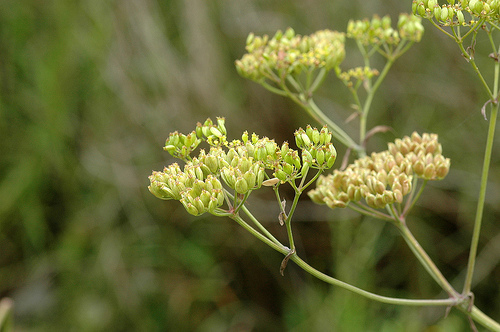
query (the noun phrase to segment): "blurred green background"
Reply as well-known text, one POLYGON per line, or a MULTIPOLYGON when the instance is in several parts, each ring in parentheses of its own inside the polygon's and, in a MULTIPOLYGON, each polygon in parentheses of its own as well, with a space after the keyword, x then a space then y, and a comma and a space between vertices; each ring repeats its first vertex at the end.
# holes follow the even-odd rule
MULTIPOLYGON (((0 9, 0 295, 14 300, 14 326, 16 331, 456 331, 469 331, 467 320, 453 309, 444 321, 445 308, 398 307, 369 301, 315 280, 290 263, 283 278, 278 272, 282 256, 260 243, 229 220, 190 216, 178 202, 158 200, 147 191, 148 175, 174 160, 161 148, 169 132, 179 130, 186 133, 208 117, 225 116, 231 138, 245 130, 291 142, 295 128, 313 122, 293 104, 236 75, 233 62, 243 55, 247 33, 268 34, 292 26, 299 35, 322 29, 345 30, 348 19, 390 14, 395 22, 398 13, 410 11, 411 1, 237 0, 191 0, 69 1, 1 0, 0 9)), ((409 226, 448 279, 461 290, 476 202, 487 124, 479 112, 486 98, 456 46, 425 22, 426 32, 423 40, 397 61, 376 98, 369 126, 388 124, 396 130, 377 136, 370 143, 369 150, 382 150, 387 142, 416 130, 439 133, 445 156, 452 159, 452 169, 446 180, 430 185, 409 220, 409 226)), ((340 210, 333 212, 322 206, 315 206, 306 198, 299 207, 295 228, 299 254, 317 268, 352 284, 384 295, 414 298, 433 298, 445 296, 418 263, 393 227, 340 210)), ((500 204, 500 153, 494 153, 474 288, 477 306, 498 321, 500 317, 500 204)), ((346 90, 334 77, 319 92, 317 103, 333 118, 342 123, 350 114, 346 90)), ((286 240, 285 230, 279 227, 275 204, 265 192, 250 203, 263 223, 281 239, 286 240)), ((479 39, 476 54, 480 66, 490 69, 488 42, 479 39)), ((351 42, 344 67, 361 65, 351 42)), ((344 125, 355 137, 355 122, 344 125)))

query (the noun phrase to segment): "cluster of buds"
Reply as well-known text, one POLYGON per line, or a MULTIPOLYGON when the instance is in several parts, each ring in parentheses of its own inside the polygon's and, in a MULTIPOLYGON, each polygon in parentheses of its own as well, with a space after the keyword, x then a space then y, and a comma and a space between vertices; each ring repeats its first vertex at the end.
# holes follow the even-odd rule
POLYGON ((427 19, 434 19, 444 26, 455 26, 459 25, 466 26, 474 25, 479 19, 485 19, 486 21, 498 23, 500 19, 500 0, 461 0, 457 1, 453 0, 447 0, 447 3, 440 5, 438 0, 413 0, 412 9, 414 14, 427 19), (468 17, 464 16, 468 13, 468 17))
MULTIPOLYGON (((175 150, 169 146, 174 145, 177 151, 186 151, 181 157, 186 163, 183 169, 176 163, 170 165, 160 172, 154 171, 150 177, 149 191, 160 199, 169 200, 179 200, 190 214, 199 215, 206 212, 213 213, 223 205, 225 197, 224 191, 232 190, 235 195, 246 195, 264 185, 271 185, 295 180, 307 174, 307 170, 312 167, 323 170, 332 167, 336 157, 336 152, 331 142, 331 134, 325 126, 320 130, 308 126, 305 131, 300 128, 295 134, 296 140, 303 153, 300 157, 299 151, 291 149, 286 141, 280 147, 271 139, 253 134, 243 133, 240 140, 227 141, 223 118, 219 118, 216 125, 209 119, 203 124, 198 123, 195 131, 188 135, 183 135, 176 132, 170 135, 165 150, 171 152, 175 150), (198 156, 191 158, 188 153, 202 141, 206 141, 211 146, 209 151, 200 150, 198 156), (266 169, 272 171, 273 179, 266 174, 266 169), (179 137, 179 142, 174 142, 173 137, 179 137), (188 147, 182 146, 182 142, 190 145, 188 147)), ((180 154, 175 152, 174 156, 179 158, 180 154)))
POLYGON ((345 207, 351 202, 358 202, 363 198, 367 205, 373 208, 383 208, 389 204, 402 203, 404 198, 412 189, 413 178, 418 177, 427 180, 436 180, 444 178, 447 174, 450 166, 450 160, 444 158, 441 154, 442 149, 435 134, 425 134, 421 136, 414 132, 411 137, 407 136, 388 145, 388 149, 379 153, 373 153, 369 156, 357 160, 343 171, 336 170, 332 175, 322 176, 318 179, 316 189, 309 192, 309 196, 314 202, 327 205, 331 208, 345 207))
POLYGON ((165 143, 164 150, 169 152, 173 157, 183 160, 187 160, 190 158, 190 154, 196 149, 203 140, 207 140, 210 145, 220 145, 225 143, 225 136, 227 132, 225 126, 225 118, 217 118, 217 124, 214 124, 211 119, 207 119, 203 124, 198 123, 196 129, 187 135, 176 132, 170 133, 165 143))
POLYGON ((442 147, 438 140, 437 134, 429 134, 425 133, 421 136, 415 132, 410 137, 406 136, 402 139, 398 139, 393 143, 389 143, 388 146, 390 152, 395 157, 397 162, 404 160, 410 161, 413 171, 415 175, 426 180, 441 180, 447 175, 450 167, 450 159, 442 157, 442 147))
POLYGON ((331 168, 336 160, 337 153, 331 141, 332 134, 331 134, 326 126, 319 130, 308 125, 305 130, 300 127, 295 133, 295 140, 297 145, 302 151, 302 160, 304 164, 308 164, 310 167, 317 168, 331 168))
POLYGON ((375 14, 371 21, 367 19, 361 20, 351 20, 348 22, 347 33, 347 37, 355 39, 365 45, 380 45, 384 44, 391 45, 396 45, 400 43, 401 39, 417 42, 421 39, 424 29, 419 18, 405 14, 400 14, 398 24, 398 30, 391 27, 391 19, 388 15, 381 18, 375 14))
POLYGON ((344 83, 348 88, 355 86, 354 81, 359 82, 363 82, 375 76, 379 76, 379 72, 377 69, 373 69, 367 66, 363 67, 358 67, 347 70, 349 71, 339 72, 338 76, 344 83))
POLYGON ((161 199, 168 200, 172 199, 179 200, 190 214, 196 215, 200 215, 206 212, 213 212, 223 204, 224 196, 221 183, 217 178, 210 174, 206 175, 206 172, 200 164, 196 165, 189 163, 184 167, 184 171, 182 171, 178 164, 174 163, 160 172, 154 171, 150 177, 150 185, 148 188, 152 194, 161 199))
POLYGON ((344 34, 335 31, 325 30, 319 31, 308 36, 296 35, 294 29, 288 28, 285 32, 279 31, 271 38, 267 35, 261 36, 256 36, 252 33, 248 36, 246 44, 247 53, 239 60, 235 62, 238 73, 242 76, 258 82, 262 82, 269 78, 275 77, 282 78, 290 74, 298 74, 304 70, 323 68, 330 70, 339 66, 345 57, 344 40, 344 34))

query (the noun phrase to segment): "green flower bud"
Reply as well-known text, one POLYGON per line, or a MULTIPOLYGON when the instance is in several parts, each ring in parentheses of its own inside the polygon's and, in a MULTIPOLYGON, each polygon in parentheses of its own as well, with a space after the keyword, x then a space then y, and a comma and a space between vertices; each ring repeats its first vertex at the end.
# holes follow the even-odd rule
MULTIPOLYGON (((417 13, 417 0, 413 0, 412 3, 412 12, 415 16, 417 13)), ((351 23, 351 22, 352 21, 348 22, 351 23)), ((349 31, 349 28, 348 29, 349 31)))
POLYGON ((223 136, 223 134, 215 127, 210 127, 210 133, 214 135, 219 138, 223 136))
POLYGON ((311 145, 311 142, 307 134, 302 132, 301 137, 303 143, 303 147, 307 147, 311 145))
POLYGON ((217 208, 222 204, 218 204, 218 200, 216 196, 210 196, 210 199, 207 205, 207 210, 208 212, 213 214, 216 208, 217 208))
POLYGON ((285 163, 282 166, 282 170, 288 175, 292 175, 294 168, 292 165, 285 163))
POLYGON ((201 201, 205 207, 208 206, 211 196, 210 192, 206 190, 202 190, 202 191, 199 197, 201 201))
POLYGON ((324 153, 323 149, 321 149, 317 151, 316 156, 316 160, 318 164, 319 165, 323 165, 323 164, 325 161, 325 151, 324 153))
POLYGON ((236 192, 240 194, 244 194, 248 192, 249 188, 247 183, 245 179, 242 177, 241 177, 236 180, 235 186, 234 188, 236 192))
POLYGON ((242 140, 244 144, 245 142, 245 145, 248 141, 249 136, 248 135, 248 131, 244 131, 242 135, 242 140))
POLYGON ((283 183, 287 181, 288 177, 286 173, 281 169, 278 169, 272 174, 283 183))
POLYGON ((217 172, 219 167, 218 162, 218 158, 213 155, 210 154, 205 157, 204 164, 205 165, 208 167, 211 173, 215 173, 217 172))
POLYGON ((419 16, 425 17, 426 15, 426 8, 424 4, 424 2, 423 4, 422 2, 418 4, 417 8, 417 12, 419 16))
POLYGON ((200 197, 194 197, 192 203, 197 210, 199 214, 202 214, 207 211, 206 210, 205 206, 201 200, 200 197))
POLYGON ((448 8, 443 6, 441 9, 440 17, 441 21, 446 21, 447 18, 448 20, 448 8))
POLYGON ((267 152, 265 146, 259 145, 261 146, 256 147, 254 151, 254 156, 257 161, 266 161, 267 159, 267 152))
POLYGON ((302 150, 302 161, 303 163, 307 163, 312 164, 313 158, 311 154, 308 150, 302 150))
POLYGON ((219 131, 224 135, 228 134, 225 126, 225 118, 223 117, 217 117, 217 123, 219 131))
POLYGON ((221 176, 226 185, 233 189, 235 188, 236 178, 236 177, 233 170, 229 168, 224 168, 221 173, 221 176))
POLYGON ((307 162, 304 162, 302 166, 301 172, 301 176, 305 176, 305 173, 306 175, 309 169, 311 164, 307 162))
POLYGON ((257 177, 255 173, 251 170, 247 172, 243 175, 249 189, 253 189, 256 185, 256 181, 257 177))
POLYGON ((180 200, 183 205, 187 211, 189 213, 192 215, 197 216, 201 215, 204 212, 199 212, 197 208, 191 203, 188 202, 184 199, 182 199, 180 200))
POLYGON ((436 20, 440 20, 441 18, 441 7, 437 6, 436 5, 433 9, 433 14, 436 20))

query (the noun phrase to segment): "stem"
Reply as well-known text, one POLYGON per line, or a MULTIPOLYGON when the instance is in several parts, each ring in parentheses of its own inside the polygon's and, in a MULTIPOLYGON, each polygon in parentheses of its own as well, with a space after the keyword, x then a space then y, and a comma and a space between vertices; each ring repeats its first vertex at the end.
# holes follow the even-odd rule
POLYGON ((407 227, 404 219, 394 219, 396 220, 395 224, 400 231, 403 237, 414 254, 434 280, 447 292, 450 297, 455 299, 460 298, 460 294, 452 287, 425 251, 421 246, 413 235, 407 227))
POLYGON ((242 208, 242 209, 245 214, 246 214, 265 236, 266 236, 272 241, 278 245, 282 245, 263 225, 255 218, 247 208, 244 204, 242 208))
POLYGON ((406 217, 415 204, 419 199, 428 181, 429 180, 424 180, 424 181, 420 187, 418 192, 415 197, 416 198, 413 197, 415 193, 417 182, 418 184, 418 178, 416 178, 414 182, 410 196, 408 199, 407 204, 406 204, 402 214, 403 217, 406 217))
POLYGON ((372 293, 336 279, 321 272, 312 267, 300 258, 298 255, 294 254, 289 258, 305 271, 317 278, 332 285, 340 287, 372 300, 384 303, 400 305, 417 306, 452 306, 456 304, 456 299, 452 298, 436 300, 429 299, 427 300, 420 300, 404 299, 388 297, 372 293))
POLYGON ((321 111, 315 103, 311 97, 306 101, 298 103, 315 119, 320 123, 328 125, 333 132, 332 132, 340 142, 346 146, 351 148, 357 151, 364 151, 364 149, 355 143, 345 131, 344 131, 321 111))
POLYGON ((225 215, 234 220, 253 235, 266 244, 275 250, 283 254, 288 254, 290 250, 286 247, 280 243, 276 243, 272 241, 262 234, 257 231, 252 227, 245 222, 238 214, 226 213, 228 214, 225 215))
POLYGON ((370 89, 367 96, 361 115, 360 122, 360 144, 364 145, 363 144, 366 134, 367 119, 370 108, 375 94, 377 90, 386 76, 394 61, 394 60, 389 58, 385 66, 374 84, 370 89))
MULTIPOLYGON (((472 238, 467 269, 467 272, 465 280, 464 287, 462 294, 466 295, 470 292, 476 257, 481 227, 486 194, 486 189, 494 140, 494 136, 499 108, 498 102, 492 109, 485 151, 479 196, 476 213, 472 238)), ((495 64, 498 68, 498 63, 495 64)))
POLYGON ((500 331, 500 324, 485 314, 475 306, 473 306, 470 310, 462 308, 459 306, 458 308, 462 311, 468 315, 477 322, 492 331, 500 331))

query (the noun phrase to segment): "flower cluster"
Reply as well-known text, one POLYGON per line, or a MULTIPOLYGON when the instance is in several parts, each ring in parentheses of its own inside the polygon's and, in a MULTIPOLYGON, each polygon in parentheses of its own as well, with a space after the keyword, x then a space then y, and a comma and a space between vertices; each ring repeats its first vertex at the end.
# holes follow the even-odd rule
POLYGON ((461 1, 448 0, 446 4, 439 5, 438 0, 413 0, 412 9, 414 14, 429 19, 434 19, 443 25, 448 26, 458 26, 456 25, 469 26, 473 25, 479 20, 483 20, 490 22, 498 23, 500 19, 500 0, 459 0, 461 1))
POLYGON ((175 132, 167 139, 165 149, 175 157, 187 161, 183 169, 175 162, 161 171, 153 171, 150 179, 149 191, 157 197, 166 200, 179 200, 190 214, 199 215, 207 212, 214 213, 223 205, 228 193, 234 196, 241 195, 246 196, 263 185, 271 185, 293 181, 306 175, 310 167, 321 171, 332 167, 336 157, 336 151, 331 142, 331 134, 325 126, 320 130, 307 126, 306 130, 300 129, 294 134, 301 152, 290 148, 287 141, 280 146, 271 139, 253 134, 243 133, 240 140, 227 141, 223 118, 218 118, 216 125, 209 119, 203 124, 199 123, 192 133, 185 135, 175 132), (195 158, 189 155, 203 140, 211 146, 208 152, 202 149, 195 158), (265 170, 271 170, 273 179, 267 174, 265 170))
POLYGON ((246 48, 248 52, 241 59, 236 61, 236 67, 239 74, 252 80, 260 82, 276 76, 282 78, 291 73, 297 74, 304 70, 322 68, 329 70, 339 66, 345 57, 344 42, 344 34, 335 31, 325 30, 319 31, 307 36, 296 35, 293 29, 289 28, 285 32, 279 31, 271 38, 267 35, 261 36, 255 36, 253 33, 248 36, 246 48))
POLYGON ((419 18, 405 14, 400 14, 398 22, 398 31, 391 27, 391 19, 388 15, 381 18, 377 15, 373 16, 371 21, 367 19, 361 20, 350 20, 347 29, 347 37, 355 39, 366 45, 382 45, 380 44, 396 45, 403 39, 417 42, 421 39, 424 29, 419 18))
POLYGON ((373 208, 384 208, 387 204, 402 203, 404 196, 411 191, 414 176, 428 180, 436 180, 444 178, 447 174, 450 166, 450 160, 441 156, 442 149, 436 134, 426 134, 420 135, 415 132, 409 137, 407 136, 388 145, 388 149, 357 160, 343 171, 336 170, 333 174, 326 176, 320 176, 317 182, 317 188, 309 192, 309 195, 314 202, 321 204, 325 204, 331 208, 346 207, 350 201, 357 202, 364 198, 367 205, 373 208))
POLYGON ((373 69, 367 66, 362 67, 358 67, 347 70, 338 74, 339 79, 348 87, 352 87, 355 85, 354 81, 359 82, 363 82, 375 76, 379 76, 379 72, 377 69, 373 69))

